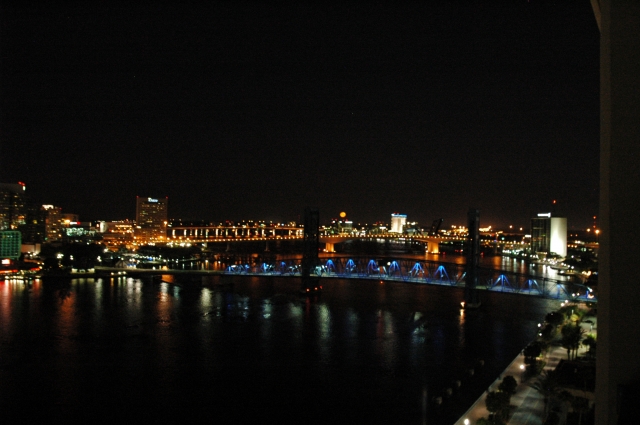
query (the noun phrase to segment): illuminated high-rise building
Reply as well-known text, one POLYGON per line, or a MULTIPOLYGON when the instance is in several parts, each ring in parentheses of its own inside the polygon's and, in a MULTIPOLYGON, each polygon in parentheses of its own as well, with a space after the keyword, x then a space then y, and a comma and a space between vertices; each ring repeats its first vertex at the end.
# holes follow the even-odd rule
POLYGON ((18 231, 0 231, 0 259, 3 265, 11 263, 6 260, 16 260, 20 257, 21 253, 21 233, 18 231))
POLYGON ((61 210, 62 208, 51 205, 42 205, 42 209, 44 213, 45 219, 45 231, 46 241, 51 242, 56 241, 62 239, 62 229, 64 226, 61 210))
POLYGON ((391 227, 390 232, 395 233, 403 233, 404 227, 406 223, 407 217, 407 215, 403 214, 394 213, 392 214, 391 215, 391 227))
POLYGON ((159 240, 166 238, 167 217, 168 197, 162 198, 137 197, 136 210, 136 237, 148 240, 159 240))
POLYGON ((531 251, 534 253, 538 252, 551 254, 553 253, 565 257, 567 253, 567 219, 564 217, 552 217, 552 213, 540 213, 536 217, 531 219, 531 251))
POLYGON ((14 184, 0 183, 0 230, 17 230, 20 226, 25 224, 27 211, 26 194, 25 196, 26 186, 22 183, 14 184))

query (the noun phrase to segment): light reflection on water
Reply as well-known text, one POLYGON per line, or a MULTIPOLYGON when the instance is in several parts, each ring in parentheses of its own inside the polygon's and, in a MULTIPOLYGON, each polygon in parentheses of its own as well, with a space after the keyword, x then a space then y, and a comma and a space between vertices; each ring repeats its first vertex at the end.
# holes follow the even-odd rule
POLYGON ((350 422, 359 423, 420 423, 422 392, 428 386, 430 395, 439 393, 455 379, 463 379, 463 388, 439 410, 431 406, 432 423, 447 423, 457 412, 462 413, 535 334, 538 321, 552 307, 553 301, 509 294, 483 294, 483 307, 480 311, 460 312, 459 302, 463 292, 456 288, 350 279, 330 279, 325 284, 325 292, 316 298, 298 297, 299 279, 281 278, 211 276, 199 282, 155 282, 129 278, 73 280, 69 282, 35 282, 30 289, 21 284, 0 282, 0 333, 3 355, 0 359, 0 388, 5 408, 16 412, 27 403, 21 395, 30 392, 42 393, 42 409, 24 412, 32 420, 66 418, 85 419, 96 415, 107 420, 121 420, 139 414, 149 419, 185 420, 184 408, 197 417, 207 418, 213 409, 232 410, 240 423, 275 418, 281 423, 297 423, 305 416, 305 423, 350 422), (488 366, 471 378, 463 374, 482 357, 488 366), (170 404, 183 408, 166 412, 160 408, 170 404))

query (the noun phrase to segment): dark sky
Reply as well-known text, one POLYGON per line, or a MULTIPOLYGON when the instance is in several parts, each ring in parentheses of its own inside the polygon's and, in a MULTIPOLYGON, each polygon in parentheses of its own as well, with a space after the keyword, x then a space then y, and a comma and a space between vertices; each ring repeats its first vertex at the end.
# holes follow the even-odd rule
POLYGON ((453 2, 438 7, 429 2, 341 2, 330 6, 301 2, 264 5, 259 3, 225 2, 204 6, 127 2, 87 3, 70 7, 1 5, 1 73, 0 182, 25 182, 30 196, 80 215, 81 220, 135 218, 135 196, 169 196, 169 217, 189 219, 248 219, 295 220, 307 205, 318 207, 324 221, 345 210, 354 222, 388 221, 391 212, 400 212, 425 225, 442 216, 445 226, 465 223, 468 207, 481 209, 481 224, 527 226, 532 214, 551 210, 553 199, 557 199, 556 211, 567 215, 569 227, 586 228, 598 211, 599 159, 599 32, 588 1, 453 2))

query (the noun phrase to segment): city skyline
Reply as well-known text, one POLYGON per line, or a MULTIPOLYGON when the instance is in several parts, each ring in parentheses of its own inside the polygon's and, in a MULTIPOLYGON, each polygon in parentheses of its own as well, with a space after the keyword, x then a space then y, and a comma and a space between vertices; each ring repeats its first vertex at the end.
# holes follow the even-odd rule
MULTIPOLYGON (((291 220, 271 220, 258 217, 228 217, 220 219, 184 217, 177 217, 168 215, 168 197, 160 198, 153 198, 145 196, 136 196, 134 214, 129 216, 113 218, 101 216, 96 219, 87 219, 58 205, 43 204, 29 197, 23 199, 24 205, 29 205, 32 210, 36 205, 40 210, 49 212, 55 209, 58 215, 67 217, 66 222, 77 225, 91 223, 128 221, 146 227, 157 227, 162 224, 207 222, 212 224, 217 222, 221 225, 228 223, 295 223, 301 225, 301 215, 291 220), (159 218, 151 220, 141 217, 142 208, 150 208, 155 211, 155 206, 160 206, 161 212, 159 218)), ((430 226, 428 220, 419 220, 397 212, 393 212, 384 217, 379 217, 370 221, 359 220, 343 211, 329 216, 321 217, 321 225, 327 226, 339 221, 349 222, 351 226, 373 226, 379 224, 388 226, 391 232, 403 232, 399 230, 406 225, 428 231, 430 226)), ((503 231, 510 233, 526 233, 532 230, 532 221, 538 217, 563 217, 566 223, 566 217, 549 211, 545 213, 539 213, 522 222, 503 217, 503 223, 512 223, 508 225, 495 225, 491 223, 482 223, 482 227, 486 232, 503 231)), ((445 222, 443 228, 465 227, 467 223, 462 221, 454 222, 440 217, 434 223, 440 221, 438 228, 445 222)), ((595 230, 597 226, 597 216, 592 216, 592 224, 583 229, 573 225, 566 228, 576 232, 595 230)), ((26 192, 26 186, 23 181, 18 184, 10 184, 4 183, 3 186, 14 186, 20 188, 20 192, 26 192)))
POLYGON ((465 224, 468 207, 479 208, 481 224, 525 226, 536 213, 554 211, 567 216, 569 228, 589 228, 598 212, 599 145, 598 62, 599 33, 589 3, 565 5, 521 1, 508 6, 391 4, 322 6, 303 5, 216 4, 206 7, 85 5, 76 9, 53 6, 2 6, 2 111, 0 131, 0 182, 25 182, 31 196, 90 220, 132 218, 134 213, 130 200, 137 195, 171 197, 170 217, 189 219, 251 218, 278 221, 297 220, 306 205, 317 207, 326 221, 344 211, 359 222, 374 222, 396 210, 425 225, 441 217, 450 223, 465 224))

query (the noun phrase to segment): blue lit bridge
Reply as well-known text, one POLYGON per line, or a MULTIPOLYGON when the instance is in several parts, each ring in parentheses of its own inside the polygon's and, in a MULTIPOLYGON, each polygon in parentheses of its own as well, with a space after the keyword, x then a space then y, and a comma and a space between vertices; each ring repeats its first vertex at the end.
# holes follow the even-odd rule
MULTIPOLYGON (((417 284, 430 284, 457 287, 465 287, 465 265, 425 260, 358 257, 337 257, 321 259, 314 271, 318 277, 335 278, 377 279, 384 281, 398 281, 417 284)), ((542 276, 536 276, 480 267, 478 271, 478 279, 477 288, 486 291, 532 295, 546 298, 596 302, 597 300, 592 290, 578 279, 555 279, 542 276)), ((290 276, 301 276, 301 258, 292 258, 257 264, 234 264, 226 267, 225 273, 239 275, 290 276)))

